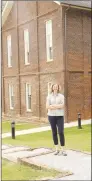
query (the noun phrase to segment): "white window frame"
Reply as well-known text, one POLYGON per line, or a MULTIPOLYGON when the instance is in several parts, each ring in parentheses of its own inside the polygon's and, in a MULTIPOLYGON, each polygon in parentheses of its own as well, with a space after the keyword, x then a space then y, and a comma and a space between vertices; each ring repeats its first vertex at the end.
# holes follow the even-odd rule
MULTIPOLYGON (((14 102, 12 103, 12 96, 13 96, 13 99, 14 99, 14 86, 10 84, 9 84, 9 102, 10 102, 10 110, 13 110, 14 109, 14 102)), ((14 100, 13 101, 14 101, 14 100)))
POLYGON ((8 35, 7 38, 7 52, 8 58, 7 56, 8 60, 8 68, 12 67, 12 53, 11 40, 11 35, 8 35))
POLYGON ((24 31, 24 51, 25 57, 24 55, 25 59, 25 65, 29 65, 30 64, 29 59, 29 31, 30 30, 26 29, 24 31))
POLYGON ((53 61, 53 48, 52 35, 52 20, 48 20, 47 22, 46 20, 46 52, 47 58, 47 62, 53 61), (50 49, 49 51, 50 47, 52 47, 52 58, 50 58, 50 49))
POLYGON ((28 95, 31 95, 31 84, 27 83, 26 84, 26 108, 27 112, 31 112, 31 109, 29 109, 28 100, 28 95), (28 87, 29 85, 29 89, 28 87), (28 91, 29 91, 29 92, 28 93, 28 91))
POLYGON ((48 96, 50 93, 50 88, 52 84, 52 82, 48 82, 48 96))

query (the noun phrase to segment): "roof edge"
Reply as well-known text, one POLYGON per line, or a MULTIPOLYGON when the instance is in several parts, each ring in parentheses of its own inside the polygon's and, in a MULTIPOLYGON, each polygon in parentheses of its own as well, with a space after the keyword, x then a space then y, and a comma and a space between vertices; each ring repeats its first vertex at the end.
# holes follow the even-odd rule
POLYGON ((53 1, 57 4, 60 5, 60 2, 58 1, 53 1))
POLYGON ((3 10, 2 15, 2 27, 4 25, 5 21, 6 21, 9 14, 12 8, 14 1, 7 1, 3 10))
POLYGON ((78 9, 91 11, 91 8, 89 7, 84 7, 76 5, 74 5, 66 3, 67 4, 61 3, 61 6, 69 7, 78 9))
MULTIPOLYGON (((73 8, 73 7, 81 9, 86 9, 84 10, 88 9, 87 10, 91 9, 91 5, 92 4, 88 5, 86 4, 88 3, 84 4, 84 1, 80 1, 81 3, 76 2, 78 3, 73 2, 75 3, 72 2, 74 1, 66 0, 65 1, 63 0, 59 1, 53 1, 57 4, 63 6, 69 6, 73 8)), ((89 2, 90 2, 90 1, 89 0, 89 2)))

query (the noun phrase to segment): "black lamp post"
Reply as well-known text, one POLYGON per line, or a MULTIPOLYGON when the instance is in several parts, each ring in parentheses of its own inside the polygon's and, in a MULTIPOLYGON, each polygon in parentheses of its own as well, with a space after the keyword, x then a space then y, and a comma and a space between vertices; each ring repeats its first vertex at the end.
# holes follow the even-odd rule
POLYGON ((15 139, 15 124, 14 120, 11 124, 11 129, 12 139, 15 139))
POLYGON ((78 113, 78 128, 81 129, 82 129, 81 122, 81 113, 78 113))

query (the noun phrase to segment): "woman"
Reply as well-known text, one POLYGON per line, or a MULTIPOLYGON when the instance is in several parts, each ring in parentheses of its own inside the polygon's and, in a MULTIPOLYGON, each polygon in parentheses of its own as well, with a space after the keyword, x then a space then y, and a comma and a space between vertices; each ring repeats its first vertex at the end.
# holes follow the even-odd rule
POLYGON ((48 111, 48 119, 50 123, 52 131, 53 138, 54 144, 56 149, 54 154, 57 155, 61 155, 65 156, 67 155, 64 149, 65 142, 64 133, 64 96, 61 94, 60 93, 59 85, 55 84, 53 86, 52 84, 51 90, 51 94, 48 95, 46 103, 46 108, 48 111), (60 140, 61 149, 59 152, 58 146, 58 142, 57 129, 58 127, 58 131, 60 140))

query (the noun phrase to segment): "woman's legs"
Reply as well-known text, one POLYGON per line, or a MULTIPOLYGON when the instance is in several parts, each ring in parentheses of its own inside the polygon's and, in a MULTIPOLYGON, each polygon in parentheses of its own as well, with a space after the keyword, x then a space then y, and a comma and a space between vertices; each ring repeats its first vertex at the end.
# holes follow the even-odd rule
POLYGON ((59 116, 58 115, 57 120, 58 131, 60 139, 60 143, 62 151, 61 150, 60 156, 62 153, 65 157, 67 155, 64 150, 65 148, 64 149, 65 143, 64 130, 64 117, 63 116, 59 116))
POLYGON ((65 146, 65 142, 64 131, 64 117, 62 116, 58 116, 57 119, 58 133, 59 133, 60 141, 61 146, 65 146))
POLYGON ((58 141, 57 130, 57 121, 55 116, 48 116, 49 121, 51 126, 52 132, 53 137, 54 145, 58 145, 58 141))

